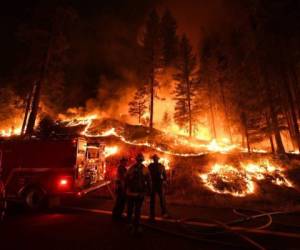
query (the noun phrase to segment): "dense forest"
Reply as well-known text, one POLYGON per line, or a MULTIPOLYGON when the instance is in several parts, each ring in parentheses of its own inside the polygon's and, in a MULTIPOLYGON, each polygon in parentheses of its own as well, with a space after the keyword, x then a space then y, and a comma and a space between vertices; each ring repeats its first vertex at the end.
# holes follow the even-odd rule
MULTIPOLYGON (((71 4, 52 5, 49 12, 49 6, 37 6, 24 23, 17 25, 15 36, 22 49, 22 54, 18 55, 22 62, 17 63, 10 75, 2 79, 0 107, 2 124, 13 116, 20 120, 33 83, 42 82, 41 108, 43 113, 54 117, 74 106, 83 106, 85 101, 92 98, 91 106, 101 109, 107 109, 104 98, 118 103, 124 93, 115 93, 111 86, 118 85, 129 89, 129 100, 125 100, 122 104, 137 123, 146 125, 151 129, 163 123, 166 128, 173 123, 190 137, 195 137, 204 126, 209 132, 209 138, 218 140, 225 138, 234 143, 239 142, 250 151, 259 144, 277 153, 300 150, 299 122, 300 118, 300 39, 299 35, 300 21, 300 5, 298 1, 235 1, 244 14, 242 19, 236 21, 231 28, 212 32, 205 29, 205 24, 198 29, 201 37, 196 46, 187 34, 178 31, 177 20, 169 9, 156 9, 149 5, 143 6, 144 13, 132 12, 134 17, 125 31, 118 29, 123 20, 116 21, 110 26, 111 32, 118 35, 119 46, 114 46, 112 55, 105 55, 116 68, 123 69, 118 71, 100 63, 103 70, 110 72, 111 78, 100 76, 98 85, 92 87, 88 83, 98 69, 89 69, 88 78, 80 78, 83 82, 76 82, 77 74, 72 62, 82 59, 75 56, 81 53, 76 46, 76 32, 73 27, 82 27, 83 23, 77 9, 71 4), (175 105, 162 115, 162 119, 158 122, 156 108, 165 97, 171 99, 175 105), (170 86, 168 94, 159 94, 159 89, 164 88, 165 81, 160 79, 168 79, 170 86), (91 96, 85 96, 88 91, 91 96)), ((101 39, 96 40, 108 45, 116 36, 101 34, 101 39)), ((90 49, 87 43, 85 50, 90 49)))

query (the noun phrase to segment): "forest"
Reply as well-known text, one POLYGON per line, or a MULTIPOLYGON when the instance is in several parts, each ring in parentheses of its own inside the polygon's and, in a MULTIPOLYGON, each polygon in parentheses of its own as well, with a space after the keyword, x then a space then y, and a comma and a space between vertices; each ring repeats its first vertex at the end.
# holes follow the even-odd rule
MULTIPOLYGON (((101 31, 97 40, 105 50, 117 35, 120 43, 111 45, 113 53, 104 55, 98 59, 101 66, 86 68, 81 61, 77 38, 85 35, 81 33, 86 27, 78 7, 69 3, 59 4, 41 4, 32 9, 23 22, 15 27, 15 42, 19 47, 12 70, 1 79, 1 93, 0 110, 2 133, 8 130, 19 130, 28 97, 33 85, 39 83, 41 87, 41 95, 40 114, 41 118, 49 116, 56 120, 60 114, 71 112, 74 107, 78 110, 100 110, 112 117, 127 122, 164 130, 210 141, 217 140, 240 144, 250 152, 254 149, 263 148, 274 153, 299 152, 300 148, 299 122, 300 116, 300 51, 299 47, 300 9, 298 1, 254 1, 232 1, 243 14, 228 27, 214 31, 206 29, 205 23, 197 28, 201 34, 199 42, 189 38, 189 34, 178 29, 178 22, 170 9, 144 6, 144 11, 133 11, 127 29, 119 29, 123 16, 117 21, 106 21, 111 24, 107 35, 101 31), (78 65, 82 68, 85 76, 79 75, 78 65), (120 87, 124 92, 115 91, 114 86, 120 87), (116 114, 115 110, 123 115, 116 114)), ((86 35, 91 42, 94 38, 92 32, 86 35)), ((84 49, 89 50, 89 44, 84 43, 84 49)), ((92 31, 98 27, 89 27, 92 31)))

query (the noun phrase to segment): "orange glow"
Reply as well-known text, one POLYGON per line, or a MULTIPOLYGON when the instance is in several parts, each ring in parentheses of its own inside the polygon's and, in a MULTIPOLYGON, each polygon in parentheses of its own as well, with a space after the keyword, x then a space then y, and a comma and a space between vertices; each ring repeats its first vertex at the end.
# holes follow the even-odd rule
POLYGON ((283 168, 273 165, 267 160, 262 160, 258 162, 246 162, 248 163, 241 162, 240 166, 236 166, 224 164, 215 164, 208 173, 198 175, 206 187, 212 191, 218 193, 225 194, 229 194, 235 196, 243 197, 250 194, 254 193, 257 182, 264 180, 269 181, 275 185, 289 187, 293 187, 292 183, 288 180, 284 173, 283 168))
POLYGON ((104 156, 107 157, 114 155, 119 151, 119 148, 117 146, 107 147, 106 145, 104 152, 104 156))
MULTIPOLYGON (((159 159, 159 163, 160 163, 165 166, 165 168, 167 171, 171 169, 170 164, 170 160, 168 158, 164 157, 160 157, 159 159)), ((151 159, 146 159, 143 163, 147 166, 152 163, 153 163, 153 160, 151 159)))

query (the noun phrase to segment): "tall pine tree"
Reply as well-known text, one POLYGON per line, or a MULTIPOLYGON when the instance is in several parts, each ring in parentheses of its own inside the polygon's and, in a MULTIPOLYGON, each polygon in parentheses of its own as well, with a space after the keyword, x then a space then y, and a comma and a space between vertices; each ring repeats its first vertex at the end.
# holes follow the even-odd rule
POLYGON ((187 127, 189 136, 192 136, 194 122, 197 120, 195 114, 197 113, 195 100, 195 96, 197 91, 196 72, 196 57, 193 53, 192 48, 189 41, 185 34, 180 41, 178 59, 176 67, 177 73, 173 76, 177 83, 175 90, 175 102, 176 100, 174 119, 180 127, 187 127))
POLYGON ((163 15, 162 17, 161 24, 161 30, 162 48, 163 60, 164 66, 172 66, 176 62, 176 58, 178 53, 178 43, 177 28, 177 24, 175 19, 169 10, 166 10, 163 15))
POLYGON ((129 112, 131 116, 136 117, 137 117, 139 125, 141 122, 142 117, 146 112, 147 107, 146 102, 147 104, 146 96, 146 92, 144 87, 137 89, 137 91, 135 93, 133 100, 128 104, 129 106, 129 112))
POLYGON ((145 74, 149 96, 150 97, 149 104, 149 109, 150 117, 149 126, 151 130, 153 128, 154 114, 154 104, 155 94, 158 83, 156 79, 159 69, 160 71, 162 58, 161 57, 161 50, 160 27, 160 18, 154 9, 149 15, 145 27, 143 39, 143 50, 144 62, 145 74))

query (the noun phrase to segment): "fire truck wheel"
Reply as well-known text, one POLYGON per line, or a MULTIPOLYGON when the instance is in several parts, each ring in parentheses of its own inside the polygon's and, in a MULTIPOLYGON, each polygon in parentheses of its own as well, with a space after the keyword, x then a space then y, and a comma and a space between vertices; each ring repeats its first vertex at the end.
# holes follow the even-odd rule
POLYGON ((43 206, 45 201, 45 193, 39 188, 31 188, 25 192, 24 200, 26 206, 29 210, 34 211, 40 210, 43 206))

